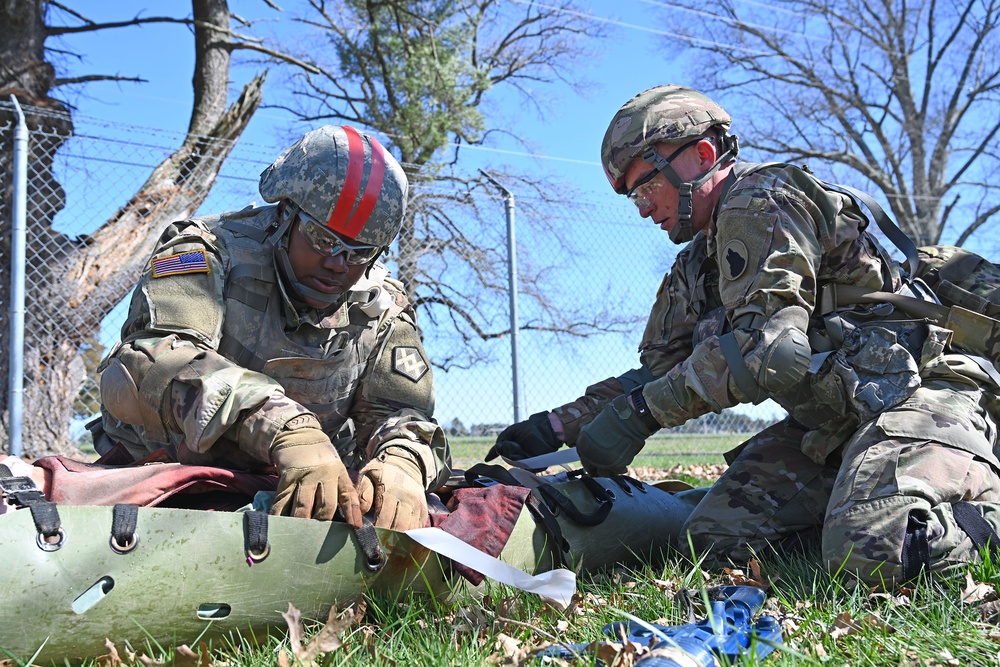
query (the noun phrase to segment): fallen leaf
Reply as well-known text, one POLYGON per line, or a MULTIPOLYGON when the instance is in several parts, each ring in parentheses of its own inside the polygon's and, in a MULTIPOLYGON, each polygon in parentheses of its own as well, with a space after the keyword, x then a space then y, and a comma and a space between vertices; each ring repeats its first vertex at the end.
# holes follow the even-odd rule
POLYGON ((962 593, 961 600, 962 604, 973 604, 987 600, 995 600, 998 598, 994 585, 980 582, 975 582, 971 574, 966 572, 966 585, 962 593))
POLYGON ((888 593, 877 592, 869 595, 869 601, 874 602, 884 602, 894 606, 902 606, 907 607, 911 605, 911 599, 903 594, 895 595, 888 593))
MULTIPOLYGON (((110 639, 106 638, 105 641, 105 646, 108 650, 108 654, 98 657, 95 661, 98 665, 110 667, 115 667, 122 663, 117 649, 114 643, 110 639)), ((0 666, 4 665, 7 661, 1 662, 0 666)))
POLYGON ((947 648, 945 648, 940 651, 938 655, 944 660, 946 665, 961 665, 960 661, 953 656, 947 648))
POLYGON ((854 634, 861 632, 867 628, 873 628, 887 633, 891 633, 895 632, 895 628, 883 621, 878 615, 874 613, 860 619, 853 619, 850 612, 843 612, 837 616, 835 621, 829 630, 829 636, 833 639, 837 639, 843 636, 854 634))
POLYGON ((197 654, 191 648, 186 645, 181 645, 175 649, 174 663, 174 667, 211 667, 212 663, 206 643, 201 643, 197 654))
POLYGON ((977 607, 983 621, 992 625, 1000 624, 1000 600, 990 600, 983 603, 977 607))
MULTIPOLYGON (((339 649, 342 644, 340 634, 358 623, 367 609, 363 598, 359 598, 342 610, 335 606, 331 607, 327 620, 321 630, 309 640, 305 641, 305 634, 301 619, 301 612, 290 603, 288 611, 283 615, 289 628, 289 645, 295 659, 304 665, 316 665, 315 659, 322 653, 328 653, 339 649)), ((286 667, 288 660, 280 661, 281 667, 286 667)))
POLYGON ((304 631, 301 620, 301 613, 293 604, 289 603, 288 607, 288 611, 282 614, 288 627, 288 636, 290 648, 293 654, 297 656, 302 651, 302 641, 304 637, 304 631))

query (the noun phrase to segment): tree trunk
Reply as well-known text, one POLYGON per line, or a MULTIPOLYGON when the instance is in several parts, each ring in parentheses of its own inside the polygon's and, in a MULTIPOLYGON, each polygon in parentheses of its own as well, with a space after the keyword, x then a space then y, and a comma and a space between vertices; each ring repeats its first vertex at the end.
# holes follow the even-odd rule
MULTIPOLYGON (((52 219, 63 206, 62 190, 50 169, 57 149, 72 134, 72 122, 60 103, 48 97, 53 71, 39 48, 32 51, 3 48, 3 86, 32 85, 37 89, 17 92, 22 105, 28 105, 31 152, 29 156, 28 233, 25 328, 26 332, 23 454, 30 458, 51 454, 78 454, 69 434, 74 402, 86 375, 79 347, 96 334, 107 311, 129 293, 161 229, 172 221, 191 216, 209 192, 227 156, 261 102, 262 74, 247 84, 238 100, 224 114, 218 91, 226 91, 229 76, 228 35, 204 26, 196 27, 197 71, 193 80, 197 86, 189 133, 181 147, 159 165, 131 200, 93 235, 78 241, 52 231, 52 219), (41 73, 45 76, 11 78, 8 73, 41 73), (46 113, 48 107, 64 112, 56 116, 46 113)), ((7 45, 8 32, 44 35, 40 0, 30 3, 0 0, 0 43, 7 45)), ((9 220, 12 127, 5 112, 2 129, 3 221, 9 220)), ((226 28, 220 17, 229 15, 226 0, 195 0, 195 20, 226 28)), ((8 442, 7 385, 8 345, 0 351, 1 390, 0 442, 8 442)), ((7 279, 10 275, 10 226, 5 223, 2 256, 7 279)), ((4 301, 0 323, 6 338, 8 305, 4 301)))

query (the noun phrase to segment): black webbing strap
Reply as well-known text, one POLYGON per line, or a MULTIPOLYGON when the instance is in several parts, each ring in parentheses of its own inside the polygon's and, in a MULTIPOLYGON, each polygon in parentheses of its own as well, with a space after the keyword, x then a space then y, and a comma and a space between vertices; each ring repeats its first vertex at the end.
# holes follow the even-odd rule
POLYGON ((906 257, 911 276, 916 276, 919 263, 918 252, 915 244, 910 237, 903 232, 872 197, 866 193, 849 186, 820 181, 825 188, 848 195, 858 203, 868 208, 878 227, 885 235, 906 257))
POLYGON ((8 498, 9 502, 17 507, 25 507, 29 509, 37 532, 36 542, 41 549, 48 551, 58 550, 63 545, 65 538, 56 504, 47 500, 30 477, 15 476, 6 465, 0 463, 0 493, 8 498))
POLYGON ((580 525, 587 526, 596 526, 602 523, 608 516, 613 506, 613 499, 607 490, 594 479, 590 477, 581 477, 580 481, 592 495, 598 506, 593 512, 585 513, 575 506, 571 500, 556 489, 551 485, 542 485, 536 489, 553 512, 560 511, 564 513, 566 517, 580 525))
POLYGON ((529 493, 526 499, 526 506, 536 522, 541 524, 543 529, 554 542, 556 548, 552 552, 558 561, 553 563, 554 567, 566 566, 568 562, 567 556, 570 552, 570 546, 563 535, 561 528, 555 516, 544 503, 533 493, 529 493))
POLYGON ((366 568, 372 572, 376 572, 382 569, 386 562, 386 557, 381 547, 374 525, 368 517, 363 517, 363 522, 361 527, 354 530, 357 539, 366 560, 366 568))
POLYGON ((270 547, 268 539, 268 513, 261 511, 252 510, 244 513, 244 550, 249 564, 264 560, 269 555, 270 547))
POLYGON ((117 504, 113 507, 110 546, 117 553, 123 554, 132 551, 138 543, 137 523, 138 517, 138 506, 134 504, 117 504))
POLYGON ((994 560, 1000 555, 1000 539, 995 530, 985 519, 978 509, 971 503, 967 501, 952 502, 952 510, 956 523, 970 538, 981 551, 986 550, 994 560))
POLYGON ((929 548, 926 529, 927 525, 926 521, 920 519, 911 512, 908 519, 901 555, 903 577, 905 581, 911 581, 915 579, 929 562, 929 548))
POLYGON ((489 486, 491 482, 494 482, 510 486, 523 486, 506 468, 500 465, 483 463, 477 463, 466 470, 465 475, 466 482, 473 487, 489 486))

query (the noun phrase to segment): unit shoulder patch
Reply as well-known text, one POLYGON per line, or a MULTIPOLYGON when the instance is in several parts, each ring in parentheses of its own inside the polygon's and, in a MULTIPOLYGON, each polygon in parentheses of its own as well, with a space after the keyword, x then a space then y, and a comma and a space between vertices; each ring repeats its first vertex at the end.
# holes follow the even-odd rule
POLYGON ((429 365, 424 359, 419 349, 413 346, 401 346, 393 348, 392 358, 393 370, 414 382, 418 382, 429 371, 429 365))
POLYGON ((210 273, 205 250, 190 251, 152 260, 152 278, 160 278, 173 275, 181 275, 193 273, 210 273))
POLYGON ((745 272, 748 262, 748 252, 745 244, 740 239, 732 239, 726 245, 721 254, 721 272, 726 279, 732 281, 737 279, 745 272))

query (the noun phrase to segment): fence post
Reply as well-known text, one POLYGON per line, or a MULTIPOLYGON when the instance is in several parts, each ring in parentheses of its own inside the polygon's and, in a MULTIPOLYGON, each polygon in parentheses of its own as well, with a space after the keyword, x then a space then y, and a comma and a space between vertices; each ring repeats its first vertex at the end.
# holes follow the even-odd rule
POLYGON ((507 230, 508 277, 509 309, 511 337, 511 355, 513 398, 513 422, 521 421, 521 404, 519 374, 518 310, 517 306, 518 284, 515 231, 515 200, 511 192, 484 170, 478 169, 483 176, 496 187, 504 198, 507 230))
POLYGON ((28 134, 23 113, 16 97, 12 93, 10 97, 18 119, 14 136, 12 215, 11 286, 9 307, 10 329, 8 396, 8 413, 9 455, 21 456, 23 433, 23 370, 24 336, 25 273, 26 255, 26 201, 28 134))

